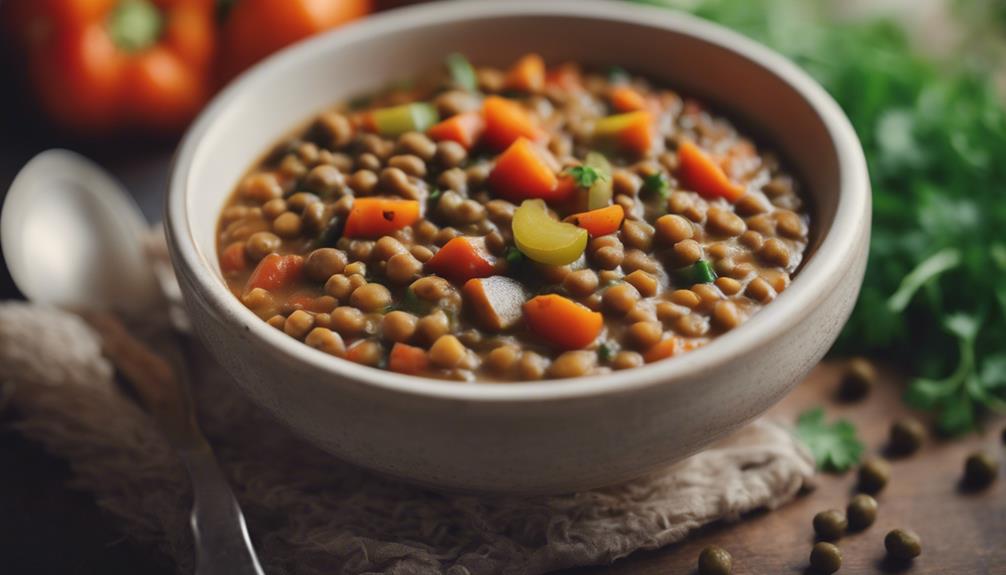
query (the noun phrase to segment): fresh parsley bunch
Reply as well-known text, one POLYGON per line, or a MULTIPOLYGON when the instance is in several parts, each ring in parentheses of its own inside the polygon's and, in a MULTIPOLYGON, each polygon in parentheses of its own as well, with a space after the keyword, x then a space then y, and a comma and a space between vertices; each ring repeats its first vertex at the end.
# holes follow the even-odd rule
MULTIPOLYGON (((901 29, 890 21, 840 22, 824 20, 821 3, 795 0, 637 0, 687 10, 733 28, 771 46, 793 59, 821 82, 847 112, 863 144, 869 164, 874 194, 873 232, 869 264, 858 304, 836 348, 839 353, 884 354, 917 374, 905 397, 912 406, 936 412, 939 429, 953 435, 973 429, 982 410, 1006 410, 1006 112, 1001 95, 994 92, 986 69, 972 67, 964 56, 948 66, 929 60, 913 50, 901 29)), ((988 20, 1004 23, 1001 9, 988 20)))

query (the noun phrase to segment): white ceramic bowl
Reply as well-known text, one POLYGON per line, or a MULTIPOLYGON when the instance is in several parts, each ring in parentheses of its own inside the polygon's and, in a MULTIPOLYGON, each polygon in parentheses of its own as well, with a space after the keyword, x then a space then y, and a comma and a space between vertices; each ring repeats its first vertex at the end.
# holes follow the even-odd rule
POLYGON ((259 65, 216 98, 189 131, 178 152, 168 199, 168 235, 173 261, 197 332, 249 396, 305 437, 340 458, 386 474, 437 487, 492 492, 556 492, 613 484, 681 459, 764 412, 786 394, 826 352, 850 313, 861 283, 869 240, 870 190, 862 149, 844 114, 824 90, 790 62, 762 46, 718 26, 675 12, 623 3, 592 1, 549 2, 515 1, 436 3, 387 13, 288 49, 259 65), (600 65, 618 64, 716 104, 745 128, 780 150, 809 195, 813 221, 811 255, 789 288, 754 318, 700 350, 640 368, 587 378, 505 385, 438 381, 377 370, 325 355, 266 325, 228 292, 219 272, 214 239, 218 213, 242 173, 277 139, 330 104, 434 67, 451 51, 464 52, 475 62, 504 64, 529 51, 541 52, 550 63, 568 60, 600 65))

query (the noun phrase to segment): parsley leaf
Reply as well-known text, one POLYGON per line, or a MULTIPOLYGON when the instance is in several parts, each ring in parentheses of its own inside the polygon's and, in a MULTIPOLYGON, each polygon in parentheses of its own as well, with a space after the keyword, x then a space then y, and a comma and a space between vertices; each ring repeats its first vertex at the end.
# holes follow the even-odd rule
POLYGON ((824 408, 819 407, 803 412, 798 418, 794 434, 811 452, 819 469, 831 472, 842 472, 856 465, 860 460, 864 447, 857 437, 855 427, 849 421, 841 420, 829 425, 824 422, 824 408))
POLYGON ((643 191, 658 194, 662 197, 666 198, 669 195, 670 187, 669 183, 666 177, 661 171, 644 178, 642 186, 643 191))
POLYGON ((566 171, 573 179, 579 188, 589 188, 599 181, 608 181, 608 176, 600 170, 594 167, 586 165, 579 165, 568 168, 566 171))

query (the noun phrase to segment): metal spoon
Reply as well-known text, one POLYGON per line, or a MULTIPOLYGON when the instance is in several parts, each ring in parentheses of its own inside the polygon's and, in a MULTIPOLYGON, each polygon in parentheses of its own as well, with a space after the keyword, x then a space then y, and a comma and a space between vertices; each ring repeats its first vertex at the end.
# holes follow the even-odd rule
POLYGON ((80 312, 102 336, 105 353, 130 382, 144 406, 176 450, 187 470, 195 493, 191 521, 197 555, 196 575, 263 575, 252 545, 240 507, 207 441, 197 425, 182 361, 173 366, 130 334, 111 311, 134 317, 164 304, 164 298, 143 249, 143 235, 148 227, 140 211, 119 183, 98 166, 76 153, 55 149, 38 154, 18 174, 11 186, 0 214, 0 243, 11 275, 20 290, 32 301, 80 312))

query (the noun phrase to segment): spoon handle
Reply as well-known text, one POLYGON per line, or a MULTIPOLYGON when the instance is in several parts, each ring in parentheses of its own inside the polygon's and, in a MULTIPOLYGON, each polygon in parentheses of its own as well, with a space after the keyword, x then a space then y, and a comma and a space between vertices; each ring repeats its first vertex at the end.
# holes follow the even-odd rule
POLYGON ((251 543, 242 512, 210 448, 206 446, 202 449, 185 450, 180 453, 191 479, 194 493, 194 504, 191 516, 191 522, 196 550, 196 575, 264 575, 251 543))

